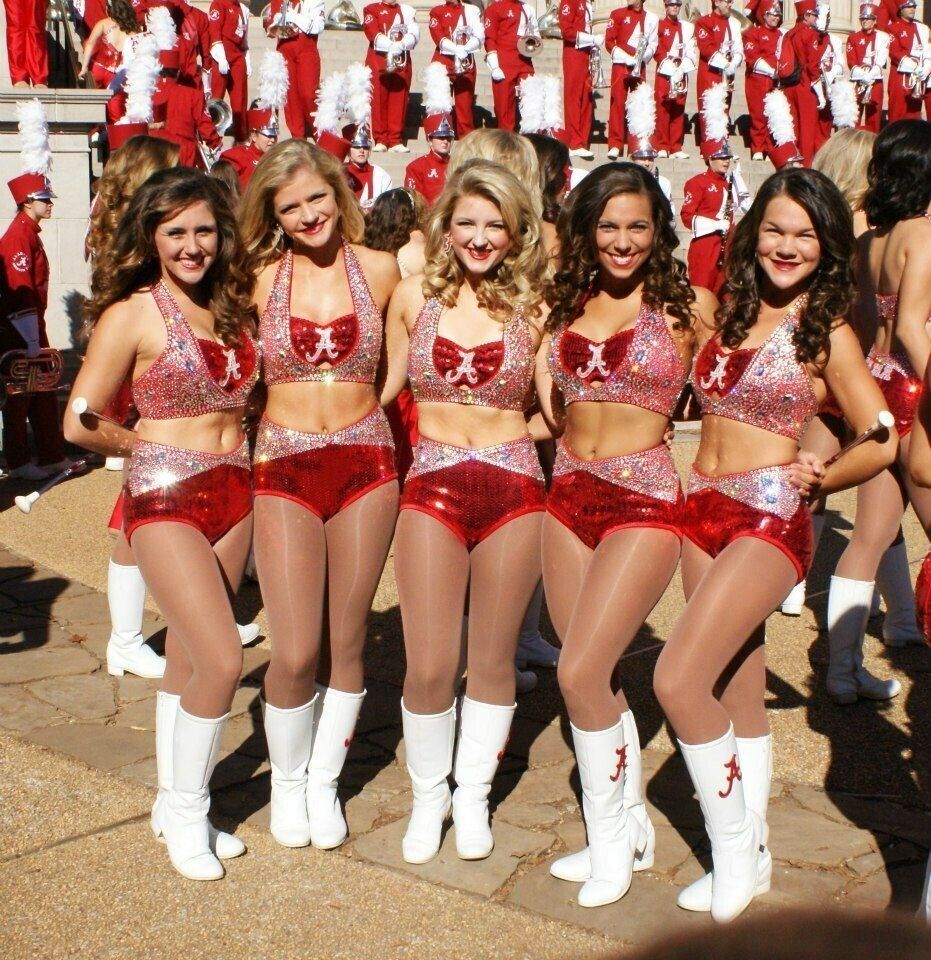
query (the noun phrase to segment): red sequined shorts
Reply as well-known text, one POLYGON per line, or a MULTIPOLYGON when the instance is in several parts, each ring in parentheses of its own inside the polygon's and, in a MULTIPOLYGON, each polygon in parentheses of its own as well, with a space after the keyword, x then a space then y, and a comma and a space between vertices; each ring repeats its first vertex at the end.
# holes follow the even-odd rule
POLYGON ((915 591, 917 620, 926 644, 931 645, 931 552, 929 552, 924 559, 916 582, 915 591))
POLYGON ((259 427, 254 460, 255 496, 276 496, 291 500, 307 509, 325 522, 373 489, 396 478, 397 474, 391 429, 382 408, 377 408, 355 423, 335 432, 323 434, 307 433, 287 428, 263 418, 259 427))
POLYGON ((717 557, 729 544, 742 537, 753 537, 769 542, 784 553, 797 569, 797 583, 804 579, 811 564, 813 543, 810 511, 790 482, 788 466, 775 466, 718 477, 707 477, 692 467, 687 496, 683 510, 683 534, 711 557, 717 557))
POLYGON ((578 537, 585 545, 594 550, 602 540, 615 531, 633 527, 652 527, 669 530, 681 538, 681 514, 683 499, 680 481, 669 449, 664 445, 633 454, 588 461, 578 458, 564 441, 559 446, 547 501, 547 511, 578 537))
POLYGON ((922 379, 915 371, 904 353, 884 354, 872 347, 867 357, 867 364, 885 399, 889 410, 895 418, 895 425, 900 437, 904 437, 911 431, 922 389, 922 379))
POLYGON ((465 448, 437 442, 421 435, 413 454, 413 463, 407 477, 400 505, 401 510, 415 510, 428 514, 442 523, 471 550, 507 522, 525 514, 544 510, 546 498, 544 479, 533 441, 529 436, 488 447, 465 448))
POLYGON ((137 440, 134 446, 123 497, 123 525, 128 540, 140 526, 157 522, 180 522, 197 528, 213 545, 252 511, 251 475, 248 445, 245 440, 233 453, 219 455, 137 440))

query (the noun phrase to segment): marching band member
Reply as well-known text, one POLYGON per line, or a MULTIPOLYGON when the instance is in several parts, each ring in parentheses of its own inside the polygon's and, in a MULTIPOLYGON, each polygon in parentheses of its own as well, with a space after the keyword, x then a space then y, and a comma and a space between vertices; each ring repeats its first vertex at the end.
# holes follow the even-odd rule
POLYGON ((325 25, 325 10, 323 0, 272 0, 270 7, 270 19, 266 33, 277 40, 277 49, 287 61, 288 91, 284 112, 285 121, 292 136, 297 138, 314 137, 314 125, 313 116, 316 110, 316 93, 320 80, 320 59, 318 49, 318 38, 325 25))
POLYGON ((408 164, 405 173, 405 185, 407 189, 416 191, 424 197, 430 206, 434 203, 445 185, 452 144, 455 137, 451 114, 453 102, 446 66, 434 60, 424 71, 423 105, 426 114, 423 125, 430 151, 408 164))
POLYGON ((781 27, 782 19, 782 3, 767 0, 762 9, 762 25, 751 27, 744 32, 742 38, 746 62, 745 83, 746 97, 750 122, 749 139, 753 160, 763 160, 770 147, 767 125, 763 110, 764 98, 774 87, 780 71, 778 62, 783 45, 784 37, 781 27))
POLYGON ((810 166, 816 152, 815 143, 819 134, 818 101, 815 89, 822 81, 821 56, 823 52, 821 39, 816 26, 819 14, 817 0, 795 0, 797 22, 785 35, 784 45, 790 46, 795 63, 790 82, 782 83, 792 109, 799 140, 799 146, 807 166, 810 166))
POLYGON ((592 63, 600 59, 605 39, 604 35, 593 32, 593 6, 591 0, 562 0, 559 6, 558 17, 563 43, 562 57, 565 115, 565 125, 570 155, 589 160, 594 159, 594 155, 589 148, 593 117, 593 102, 592 63))
POLYGON ((6 41, 10 78, 14 87, 47 87, 49 74, 48 53, 48 40, 46 34, 47 0, 4 0, 6 23, 6 41))
POLYGON ((626 101, 629 94, 640 84, 646 82, 646 67, 656 52, 658 44, 658 17, 643 9, 643 0, 627 0, 627 7, 612 10, 603 45, 612 58, 610 107, 608 130, 608 159, 613 160, 620 156, 628 139, 626 129, 626 101))
POLYGON ((369 210, 380 195, 394 188, 391 177, 382 167, 370 162, 370 156, 373 145, 368 124, 358 124, 349 141, 348 163, 345 167, 357 185, 354 191, 364 211, 369 210))
POLYGON ((631 93, 627 100, 627 128, 632 141, 632 150, 630 157, 633 162, 644 169, 656 178, 662 192, 670 206, 672 223, 675 218, 675 209, 671 199, 671 182, 660 174, 656 166, 657 151, 653 143, 655 133, 657 114, 656 103, 653 93, 647 85, 642 85, 631 93))
POLYGON ((247 122, 249 130, 249 141, 245 144, 238 144, 226 150, 220 155, 222 159, 228 161, 236 168, 242 189, 245 190, 261 158, 277 141, 279 133, 277 119, 273 110, 253 107, 247 113, 247 122))
POLYGON ((889 64, 890 35, 876 28, 878 7, 872 3, 863 3, 859 10, 860 30, 849 35, 846 42, 846 61, 850 71, 850 80, 856 84, 858 102, 861 115, 859 126, 877 134, 880 129, 884 96, 883 71, 889 64))
POLYGON ((791 109, 787 98, 783 90, 773 89, 764 96, 763 110, 767 126, 768 154, 777 171, 787 167, 804 167, 804 159, 798 146, 791 109))
POLYGON ((901 0, 880 0, 877 9, 877 28, 886 32, 890 31, 891 24, 898 18, 901 4, 901 0))
POLYGON ((429 23, 431 37, 436 45, 432 61, 443 63, 450 77, 455 104, 454 127, 457 137, 461 139, 474 129, 474 112, 476 74, 476 56, 483 46, 485 38, 482 14, 476 5, 458 0, 447 0, 431 9, 429 23))
POLYGON ((658 23, 658 44, 656 56, 657 66, 654 87, 654 92, 657 106, 657 127, 654 144, 657 148, 659 157, 670 157, 674 159, 688 159, 688 155, 683 149, 685 129, 685 113, 688 90, 688 75, 697 69, 698 52, 694 36, 694 26, 690 21, 680 19, 682 0, 668 0, 665 5, 666 16, 658 23))
POLYGON ((727 91, 727 110, 730 110, 734 79, 737 71, 743 62, 743 46, 738 22, 731 14, 732 0, 712 0, 713 12, 698 19, 695 24, 695 34, 699 55, 697 82, 697 91, 700 103, 705 90, 719 83, 724 83, 727 91))
POLYGON ((901 119, 920 119, 923 105, 927 119, 931 120, 931 38, 928 25, 916 21, 916 0, 901 0, 898 18, 891 23, 889 29, 891 35, 888 116, 889 121, 901 119))
POLYGON ((206 97, 211 91, 210 77, 214 65, 210 50, 211 46, 209 14, 184 0, 175 0, 175 9, 181 13, 181 21, 178 31, 178 47, 180 59, 179 78, 182 82, 202 86, 206 97))
POLYGON ((210 51, 215 67, 211 72, 211 92, 213 97, 221 99, 228 93, 233 116, 232 133, 237 144, 245 143, 249 134, 247 115, 248 97, 248 77, 252 74, 248 46, 249 7, 238 0, 211 0, 209 11, 211 47, 210 51))
POLYGON ((141 35, 143 29, 137 21, 135 13, 127 0, 107 0, 107 16, 97 22, 84 44, 82 52, 82 66, 78 76, 82 79, 90 72, 98 89, 110 89, 113 94, 107 104, 106 110, 108 123, 116 123, 125 113, 125 96, 121 94, 125 77, 123 66, 123 53, 130 37, 141 35))
POLYGON ((485 59, 491 74, 494 111, 499 129, 514 132, 517 126, 517 88, 521 80, 534 74, 532 60, 521 52, 522 42, 541 44, 536 15, 532 6, 523 0, 493 0, 484 11, 485 48, 486 54, 485 59))
POLYGON ((372 103, 372 121, 376 152, 388 151, 408 154, 409 149, 402 141, 407 111, 412 76, 411 53, 419 40, 420 34, 413 7, 395 0, 378 0, 365 6, 363 12, 363 26, 369 45, 365 63, 371 70, 374 81, 374 93, 372 103))
MULTIPOLYGON (((842 79, 844 75, 844 64, 846 56, 840 40, 830 35, 830 11, 829 4, 819 4, 816 26, 821 54, 820 61, 821 79, 815 90, 818 101, 818 127, 815 142, 815 153, 826 142, 836 127, 844 124, 836 122, 833 112, 833 105, 835 101, 835 82, 842 79)), ((842 94, 839 104, 843 105, 844 99, 842 94)))
POLYGON ((150 126, 150 135, 171 141, 180 147, 180 165, 204 168, 208 166, 202 153, 203 147, 215 152, 221 149, 222 141, 206 109, 203 87, 180 82, 178 73, 180 64, 179 49, 173 49, 159 51, 159 60, 162 66, 159 88, 153 98, 153 122, 150 126))

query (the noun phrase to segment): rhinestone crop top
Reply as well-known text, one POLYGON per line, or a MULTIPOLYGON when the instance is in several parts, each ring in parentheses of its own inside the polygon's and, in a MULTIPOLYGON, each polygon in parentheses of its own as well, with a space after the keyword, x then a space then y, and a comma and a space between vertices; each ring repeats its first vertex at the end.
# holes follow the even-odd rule
POLYGON ((408 373, 413 396, 418 403, 442 402, 475 405, 522 412, 529 406, 535 363, 535 352, 529 328, 519 313, 503 326, 502 339, 467 349, 437 333, 443 305, 439 299, 433 298, 424 304, 416 320, 410 342, 408 373))
POLYGON ((808 371, 797 359, 793 336, 799 317, 807 304, 807 294, 794 301, 772 334, 758 348, 739 348, 728 353, 722 350, 716 336, 708 341, 696 359, 692 376, 692 384, 703 415, 713 415, 746 423, 764 430, 798 440, 817 411, 818 405, 808 371))
POLYGON ((653 309, 643 304, 634 327, 619 332, 601 342, 596 342, 567 328, 557 331, 552 338, 548 356, 548 363, 554 381, 562 393, 567 406, 575 402, 610 402, 628 404, 671 417, 688 377, 688 369, 682 361, 662 311, 653 309))
MULTIPOLYGON (((876 294, 877 310, 880 321, 894 333, 896 328, 898 299, 898 294, 876 294)), ((915 371, 905 351, 901 349, 887 355, 899 364, 906 376, 920 379, 920 375, 915 371)), ((874 346, 870 351, 871 355, 879 354, 874 346)), ((931 324, 931 314, 926 321, 931 324)))
POLYGON ((165 348, 152 365, 132 383, 132 401, 143 419, 161 420, 197 416, 245 406, 258 377, 259 358, 256 344, 251 335, 244 333, 242 341, 233 348, 196 337, 177 303, 164 283, 160 281, 151 291, 166 324, 167 340, 165 348))
POLYGON ((259 331, 263 347, 263 376, 268 385, 297 381, 374 383, 381 355, 384 320, 373 299, 360 263, 349 245, 342 247, 354 312, 324 324, 292 316, 290 310, 293 263, 293 255, 290 249, 280 261, 270 295, 260 321, 259 331))

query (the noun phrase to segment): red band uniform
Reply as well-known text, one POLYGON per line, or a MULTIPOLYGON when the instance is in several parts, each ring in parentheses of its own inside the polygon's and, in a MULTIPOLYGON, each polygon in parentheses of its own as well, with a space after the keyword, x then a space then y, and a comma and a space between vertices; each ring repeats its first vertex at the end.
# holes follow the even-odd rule
POLYGON ((627 138, 626 127, 626 103, 628 94, 646 80, 646 66, 655 53, 658 45, 657 31, 659 22, 656 16, 646 11, 627 8, 620 8, 612 11, 605 37, 605 50, 611 54, 611 93, 608 134, 609 151, 622 151, 627 138))
POLYGON ((476 74, 476 58, 485 40, 485 34, 481 14, 476 6, 457 0, 452 0, 431 8, 429 24, 431 36, 436 46, 432 61, 445 64, 450 77, 455 108, 454 124, 457 136, 461 138, 473 130, 476 74), (457 70, 457 62, 466 68, 457 70))
MULTIPOLYGON (((874 28, 868 32, 862 29, 848 36, 846 44, 846 58, 851 80, 857 85, 857 95, 860 106, 860 127, 878 134, 880 127, 884 95, 883 72, 889 61, 890 36, 874 28)), ((877 8, 873 5, 870 9, 875 20, 877 8)), ((865 14, 861 7, 861 20, 865 14)))
POLYGON ((777 61, 783 45, 783 31, 777 27, 773 28, 765 25, 751 27, 743 33, 742 41, 746 61, 745 76, 745 88, 750 124, 749 137, 751 153, 768 153, 772 145, 770 139, 763 108, 764 97, 774 88, 779 69, 777 61))
POLYGON ((533 62, 518 51, 518 40, 527 35, 539 35, 535 12, 530 5, 516 0, 493 0, 486 9, 484 18, 486 61, 492 74, 492 90, 494 109, 499 128, 515 132, 517 121, 517 87, 523 78, 534 74, 533 62))
POLYGON ((564 92, 564 121, 568 145, 571 150, 587 149, 590 143, 593 115, 591 64, 592 57, 600 54, 599 48, 603 40, 594 34, 592 25, 593 9, 591 0, 562 0, 558 14, 563 44, 562 57, 564 92))
POLYGON ((784 85, 787 98, 791 106, 801 152, 807 166, 811 165, 815 152, 815 145, 818 129, 818 103, 814 88, 821 79, 821 49, 818 30, 804 20, 805 14, 815 12, 816 7, 815 0, 796 0, 797 23, 786 33, 785 44, 790 46, 795 62, 795 68, 791 80, 799 80, 784 85))
POLYGON ((879 0, 877 12, 877 27, 882 30, 889 32, 892 24, 898 17, 899 5, 899 0, 879 0))
POLYGON ((654 137, 654 145, 657 151, 664 151, 670 155, 682 151, 685 131, 685 113, 688 88, 688 74, 696 69, 698 60, 697 48, 695 44, 693 23, 665 16, 658 24, 657 68, 654 87, 656 106, 656 131, 654 137), (676 89, 681 93, 673 93, 673 83, 676 89))
MULTIPOLYGON (((178 49, 180 61, 179 72, 179 81, 203 85, 206 77, 208 82, 215 68, 211 55, 210 21, 207 13, 184 0, 178 0, 177 9, 181 12, 182 16, 178 37, 178 49)), ((208 84, 205 89, 205 94, 210 92, 208 84)))
POLYGON ((4 0, 6 19, 6 36, 9 70, 12 83, 27 83, 47 85, 49 72, 47 40, 45 28, 48 0, 4 0))
MULTIPOLYGON (((238 144, 224 151, 221 155, 221 159, 230 162, 236 169, 242 189, 245 190, 258 163, 264 154, 253 142, 238 144)), ((248 122, 251 131, 267 132, 267 135, 277 137, 278 133, 271 110, 252 109, 247 112, 248 122)))
MULTIPOLYGON (((431 150, 426 154, 417 158, 408 165, 405 172, 405 186, 422 194, 431 206, 442 191, 445 183, 449 161, 449 156, 441 157, 431 150)), ((427 137, 445 137, 453 132, 446 114, 428 115, 424 121, 424 129, 427 137)))
MULTIPOLYGON (((202 86, 182 83, 173 76, 162 76, 159 81, 153 100, 153 123, 150 127, 150 135, 178 144, 180 151, 180 165, 205 168, 198 145, 199 140, 212 150, 218 150, 222 145, 221 139, 206 110, 206 102, 202 86), (163 123, 162 128, 155 127, 159 123, 163 123)), ((160 52, 159 57, 163 65, 171 69, 176 69, 179 62, 178 52, 176 48, 160 52)))
POLYGON ((815 153, 819 150, 830 137, 834 131, 832 110, 828 91, 835 80, 844 78, 845 52, 843 46, 838 46, 826 28, 819 31, 821 46, 821 64, 822 80, 816 91, 819 106, 818 113, 819 124, 815 140, 815 153))
POLYGON ((363 26, 369 45, 365 63, 372 70, 373 82, 372 123, 375 142, 389 148, 401 146, 406 117, 412 76, 411 52, 419 39, 419 26, 416 22, 414 8, 406 4, 377 2, 365 6, 363 13, 363 26), (401 69, 389 70, 389 58, 403 58, 405 62, 401 69))
POLYGON ((247 136, 248 76, 251 71, 248 52, 248 26, 249 8, 235 0, 212 0, 209 10, 211 53, 216 65, 211 74, 211 91, 214 98, 222 98, 228 93, 233 116, 232 132, 236 142, 244 141, 247 136))
POLYGON ((313 115, 316 110, 316 92, 319 85, 321 68, 318 47, 318 36, 324 30, 325 12, 322 0, 296 0, 288 3, 283 24, 281 19, 283 0, 273 0, 270 6, 271 18, 269 29, 277 34, 277 48, 287 63, 289 82, 286 104, 284 110, 285 121, 292 136, 296 138, 315 137, 313 115))
MULTIPOLYGON (((697 89, 699 104, 703 93, 710 87, 723 82, 732 88, 734 75, 743 61, 743 47, 741 35, 736 19, 731 16, 723 17, 715 11, 695 22, 695 33, 699 54, 697 89)), ((731 98, 729 94, 727 103, 730 110, 731 98)))
MULTIPOLYGON (((889 27, 891 32, 888 117, 889 121, 901 119, 920 119, 923 104, 926 118, 931 118, 931 39, 928 26, 899 16, 889 27)), ((912 0, 903 6, 913 6, 912 0)))

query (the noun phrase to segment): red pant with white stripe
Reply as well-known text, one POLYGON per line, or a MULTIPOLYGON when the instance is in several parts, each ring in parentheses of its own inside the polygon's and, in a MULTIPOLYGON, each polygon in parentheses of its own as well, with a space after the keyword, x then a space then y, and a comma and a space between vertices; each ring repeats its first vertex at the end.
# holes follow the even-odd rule
POLYGON ((321 69, 317 38, 303 33, 279 43, 278 50, 286 60, 289 82, 287 98, 284 110, 285 120, 292 137, 302 139, 306 137, 315 138, 313 115, 316 110, 316 95, 320 80, 321 69))
POLYGON ((654 94, 656 105, 656 130, 654 138, 654 146, 659 151, 664 150, 671 154, 681 151, 683 146, 685 131, 685 96, 673 99, 668 97, 670 82, 668 77, 657 74, 654 86, 654 94))
POLYGON ((229 61, 229 72, 225 75, 221 74, 217 66, 211 72, 211 97, 222 99, 227 92, 233 116, 232 133, 236 142, 245 142, 248 138, 249 133, 247 120, 248 96, 248 82, 245 57, 241 56, 229 61))
POLYGON ((564 120, 569 149, 588 148, 590 142, 593 116, 592 85, 590 68, 591 56, 589 49, 577 49, 565 45, 562 54, 564 85, 564 120))
POLYGON ((614 65, 612 69, 611 82, 611 98, 609 115, 608 138, 609 148, 623 150, 624 144, 628 140, 626 118, 626 103, 628 95, 643 82, 643 78, 634 78, 630 76, 627 67, 620 65, 614 65))
POLYGON ((409 56, 405 69, 392 72, 377 72, 374 76, 372 111, 373 136, 376 143, 381 143, 390 148, 402 142, 406 118, 411 83, 412 69, 409 56))
POLYGON ((533 74, 533 69, 524 67, 512 73, 501 66, 505 71, 505 79, 500 81, 492 81, 492 88, 494 111, 497 121, 498 128, 515 132, 517 127, 517 89, 521 80, 525 77, 533 74))
POLYGON ((10 77, 13 84, 28 81, 34 84, 47 84, 49 70, 47 40, 45 28, 46 22, 47 0, 4 0, 6 19, 6 37, 10 77))
POLYGON ((454 102, 454 115, 457 138, 460 139, 474 129, 474 109, 476 74, 474 70, 451 77, 454 102))

